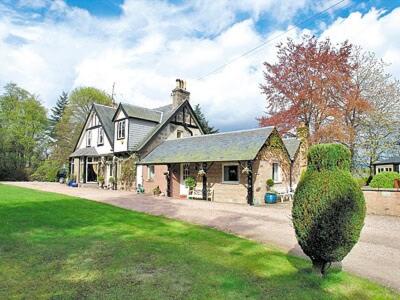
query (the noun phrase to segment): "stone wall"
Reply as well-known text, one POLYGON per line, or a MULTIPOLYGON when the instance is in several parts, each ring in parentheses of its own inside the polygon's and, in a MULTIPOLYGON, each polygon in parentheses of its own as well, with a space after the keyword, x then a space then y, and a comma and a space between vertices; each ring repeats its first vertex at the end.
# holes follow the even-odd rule
POLYGON ((367 213, 370 214, 396 216, 400 217, 400 190, 390 189, 379 190, 375 189, 364 189, 363 192, 365 197, 367 209, 367 213))

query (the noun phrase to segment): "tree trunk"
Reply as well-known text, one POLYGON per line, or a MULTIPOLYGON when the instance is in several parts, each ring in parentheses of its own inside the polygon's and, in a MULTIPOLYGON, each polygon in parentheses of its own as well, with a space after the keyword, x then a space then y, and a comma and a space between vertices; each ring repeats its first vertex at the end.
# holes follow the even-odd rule
POLYGON ((329 268, 331 264, 328 262, 320 260, 314 260, 312 261, 313 265, 313 271, 323 276, 327 273, 326 272, 329 268))

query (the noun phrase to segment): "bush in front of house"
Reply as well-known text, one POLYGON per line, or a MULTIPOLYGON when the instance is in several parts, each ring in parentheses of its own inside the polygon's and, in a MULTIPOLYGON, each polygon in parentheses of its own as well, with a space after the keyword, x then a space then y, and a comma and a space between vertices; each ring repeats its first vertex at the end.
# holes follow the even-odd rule
POLYGON ((400 174, 396 172, 380 172, 372 178, 371 182, 370 182, 369 186, 375 188, 393 188, 394 186, 394 182, 396 179, 400 179, 400 174))
POLYGON ((312 261, 314 268, 323 274, 332 262, 341 261, 349 252, 358 241, 364 222, 366 208, 363 194, 359 186, 350 173, 349 168, 350 153, 346 147, 338 144, 325 144, 311 147, 308 157, 309 161, 309 166, 298 186, 295 193, 292 211, 292 217, 297 239, 304 252, 312 261), (320 162, 315 158, 320 157, 320 162))
POLYGON ((30 177, 30 180, 37 181, 52 182, 57 181, 57 175, 60 169, 60 167, 58 163, 54 161, 50 160, 45 160, 36 170, 30 177))
POLYGON ((191 190, 194 189, 197 183, 195 179, 196 178, 191 177, 187 177, 185 180, 185 186, 191 190))

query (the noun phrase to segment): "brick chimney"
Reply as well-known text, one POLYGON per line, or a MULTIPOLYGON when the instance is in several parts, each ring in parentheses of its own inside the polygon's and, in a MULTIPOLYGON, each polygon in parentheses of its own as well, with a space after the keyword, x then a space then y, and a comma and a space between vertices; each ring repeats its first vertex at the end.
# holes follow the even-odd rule
POLYGON ((182 104, 184 101, 189 100, 190 96, 190 91, 189 93, 186 89, 186 83, 185 81, 180 79, 176 79, 176 87, 172 90, 171 97, 172 95, 172 100, 173 108, 175 108, 182 104))

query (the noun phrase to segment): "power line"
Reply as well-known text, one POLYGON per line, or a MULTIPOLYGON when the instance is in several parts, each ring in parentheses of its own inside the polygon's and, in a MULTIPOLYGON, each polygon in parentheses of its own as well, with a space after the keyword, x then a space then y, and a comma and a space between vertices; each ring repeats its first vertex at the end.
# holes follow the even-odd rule
MULTIPOLYGON (((303 21, 297 24, 293 25, 293 26, 282 33, 272 38, 266 40, 260 44, 227 62, 219 66, 203 76, 200 77, 196 80, 202 80, 207 77, 223 69, 227 66, 238 60, 255 52, 264 46, 277 39, 289 32, 304 24, 321 15, 333 8, 347 0, 340 0, 327 8, 315 14, 303 21)), ((347 5, 342 8, 348 7, 352 5, 352 1, 351 3, 347 5)))

